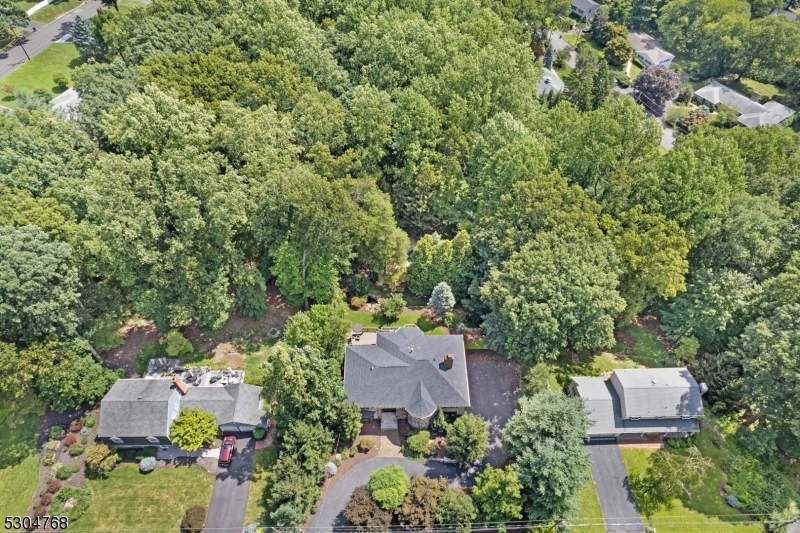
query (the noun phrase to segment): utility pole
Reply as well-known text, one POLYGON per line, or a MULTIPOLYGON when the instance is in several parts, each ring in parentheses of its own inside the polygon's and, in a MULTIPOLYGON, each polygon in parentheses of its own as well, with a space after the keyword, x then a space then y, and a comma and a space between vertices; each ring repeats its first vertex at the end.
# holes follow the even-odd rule
POLYGON ((19 42, 19 44, 26 56, 29 61, 31 59, 24 47, 21 39, 13 28, 11 28, 11 30, 15 37, 19 42))

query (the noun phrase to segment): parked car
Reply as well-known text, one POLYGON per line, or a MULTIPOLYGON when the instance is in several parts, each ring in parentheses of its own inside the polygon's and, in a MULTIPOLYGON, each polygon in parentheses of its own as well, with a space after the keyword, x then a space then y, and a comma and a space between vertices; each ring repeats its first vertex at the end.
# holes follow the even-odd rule
POLYGON ((218 461, 219 466, 229 466, 231 463, 234 456, 236 439, 235 436, 229 435, 224 437, 221 450, 220 449, 219 463, 218 461))

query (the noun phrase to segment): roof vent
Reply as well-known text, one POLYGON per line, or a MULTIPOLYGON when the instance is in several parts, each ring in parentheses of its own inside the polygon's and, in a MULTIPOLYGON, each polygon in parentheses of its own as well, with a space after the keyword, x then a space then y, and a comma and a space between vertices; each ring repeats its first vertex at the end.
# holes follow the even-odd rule
POLYGON ((409 348, 409 352, 413 352, 413 347, 411 348, 409 348))
POLYGON ((370 369, 371 371, 374 370, 374 366, 373 365, 370 369))
POLYGON ((140 395, 139 395, 137 398, 137 400, 140 400, 144 397, 140 395))
POLYGON ((653 379, 652 382, 653 385, 656 385, 657 384, 657 380, 655 379, 653 379))
POLYGON ((186 386, 177 376, 173 376, 172 381, 173 383, 180 392, 183 395, 187 394, 188 390, 186 386))
POLYGON ((454 360, 454 355, 452 354, 445 354, 443 364, 444 362, 444 367, 447 369, 452 369, 454 360))

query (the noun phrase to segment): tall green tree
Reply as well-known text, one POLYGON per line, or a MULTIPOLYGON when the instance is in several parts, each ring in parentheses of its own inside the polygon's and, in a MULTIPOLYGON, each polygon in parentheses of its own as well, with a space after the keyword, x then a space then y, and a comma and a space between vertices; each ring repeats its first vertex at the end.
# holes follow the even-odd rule
POLYGON ((497 522, 501 524, 498 529, 503 530, 502 524, 522 517, 523 487, 520 481, 516 470, 509 466, 502 469, 496 469, 488 465, 476 478, 472 494, 476 505, 485 519, 490 522, 497 522))
POLYGON ((451 240, 442 239, 436 234, 423 236, 416 245, 410 259, 411 263, 408 269, 408 286, 411 291, 417 294, 430 294, 438 283, 445 282, 452 288, 455 294, 462 297, 466 294, 466 290, 471 269, 471 260, 472 244, 469 234, 462 230, 457 233, 451 240))

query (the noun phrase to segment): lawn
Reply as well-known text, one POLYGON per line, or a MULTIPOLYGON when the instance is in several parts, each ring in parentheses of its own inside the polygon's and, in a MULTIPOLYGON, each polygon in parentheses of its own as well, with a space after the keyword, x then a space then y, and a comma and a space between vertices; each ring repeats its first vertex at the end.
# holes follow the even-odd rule
POLYGON ((62 15, 80 6, 85 0, 55 0, 55 1, 31 15, 31 20, 42 23, 47 24, 51 23, 62 15))
POLYGON ((639 74, 642 70, 642 68, 635 63, 637 62, 631 61, 631 65, 630 74, 629 76, 631 80, 634 80, 639 74))
POLYGON ((561 37, 574 48, 577 49, 579 45, 585 43, 587 44, 601 55, 603 54, 603 47, 593 39, 587 34, 566 34, 561 37))
POLYGON ((630 346, 618 342, 614 349, 616 353, 623 355, 647 367, 661 367, 674 365, 673 358, 661 343, 656 335, 634 324, 630 324, 619 328, 625 333, 631 336, 636 342, 634 346, 630 346))
POLYGON ((13 402, 1 397, 0 401, 4 406, 0 411, 0 516, 23 516, 37 487, 39 471, 39 460, 36 448, 39 426, 44 407, 34 396, 13 402))
POLYGON ((245 517, 245 525, 252 523, 262 516, 266 511, 262 504, 263 498, 263 493, 268 484, 272 466, 277 462, 277 451, 273 446, 255 451, 253 468, 252 472, 245 517))
POLYGON ((571 381, 574 376, 600 376, 608 373, 615 369, 637 368, 640 366, 635 360, 609 353, 605 352, 595 355, 589 356, 587 361, 583 359, 581 363, 573 363, 570 354, 563 353, 552 366, 551 373, 551 387, 557 390, 563 390, 571 381))
MULTIPOLYGON (((52 98, 63 92, 63 88, 56 87, 52 76, 57 73, 62 73, 69 78, 71 71, 82 63, 77 49, 73 43, 53 43, 41 53, 12 72, 0 81, 0 86, 8 84, 12 85, 19 89, 31 92, 37 89, 47 90, 52 98)), ((15 104, 12 96, 8 95, 3 98, 0 104, 13 108, 15 104)))
POLYGON ((21 8, 27 11, 29 9, 34 6, 38 3, 38 0, 12 0, 12 4, 21 8))
POLYGON ((486 342, 484 337, 478 337, 465 345, 465 349, 483 350, 488 349, 486 342))
POLYGON ((598 524, 579 527, 575 529, 583 533, 606 533, 602 511, 594 483, 590 478, 586 485, 580 494, 580 504, 578 517, 575 524, 598 524))
POLYGON ((209 506, 215 478, 196 465, 161 468, 145 475, 140 473, 137 464, 122 464, 111 472, 107 479, 87 479, 86 486, 92 491, 92 501, 88 511, 71 526, 71 531, 120 531, 145 527, 154 531, 178 531, 183 514, 191 506, 209 506))
POLYGON ((564 80, 572 73, 573 69, 566 63, 564 63, 563 67, 560 68, 554 67, 555 72, 557 73, 562 80, 563 81, 564 80))
POLYGON ((378 313, 373 313, 362 311, 357 311, 349 310, 347 316, 348 321, 352 324, 358 323, 366 327, 397 327, 411 324, 415 324, 424 332, 429 335, 448 335, 447 329, 441 326, 437 326, 430 318, 421 311, 405 311, 396 321, 387 321, 378 313))
MULTIPOLYGON (((757 525, 737 525, 720 519, 720 515, 725 515, 728 520, 745 520, 746 518, 726 505, 719 494, 719 483, 724 475, 719 465, 721 454, 714 448, 715 452, 708 454, 708 446, 712 447, 709 434, 705 431, 701 433, 698 448, 715 463, 711 470, 705 478, 701 487, 694 492, 692 501, 685 497, 674 499, 672 509, 658 511, 649 519, 643 517, 644 522, 656 527, 659 533, 701 533, 709 531, 711 524, 715 533, 759 533, 763 530, 757 525)), ((620 449, 629 477, 647 470, 649 456, 657 451, 653 449, 629 448, 620 449)))

